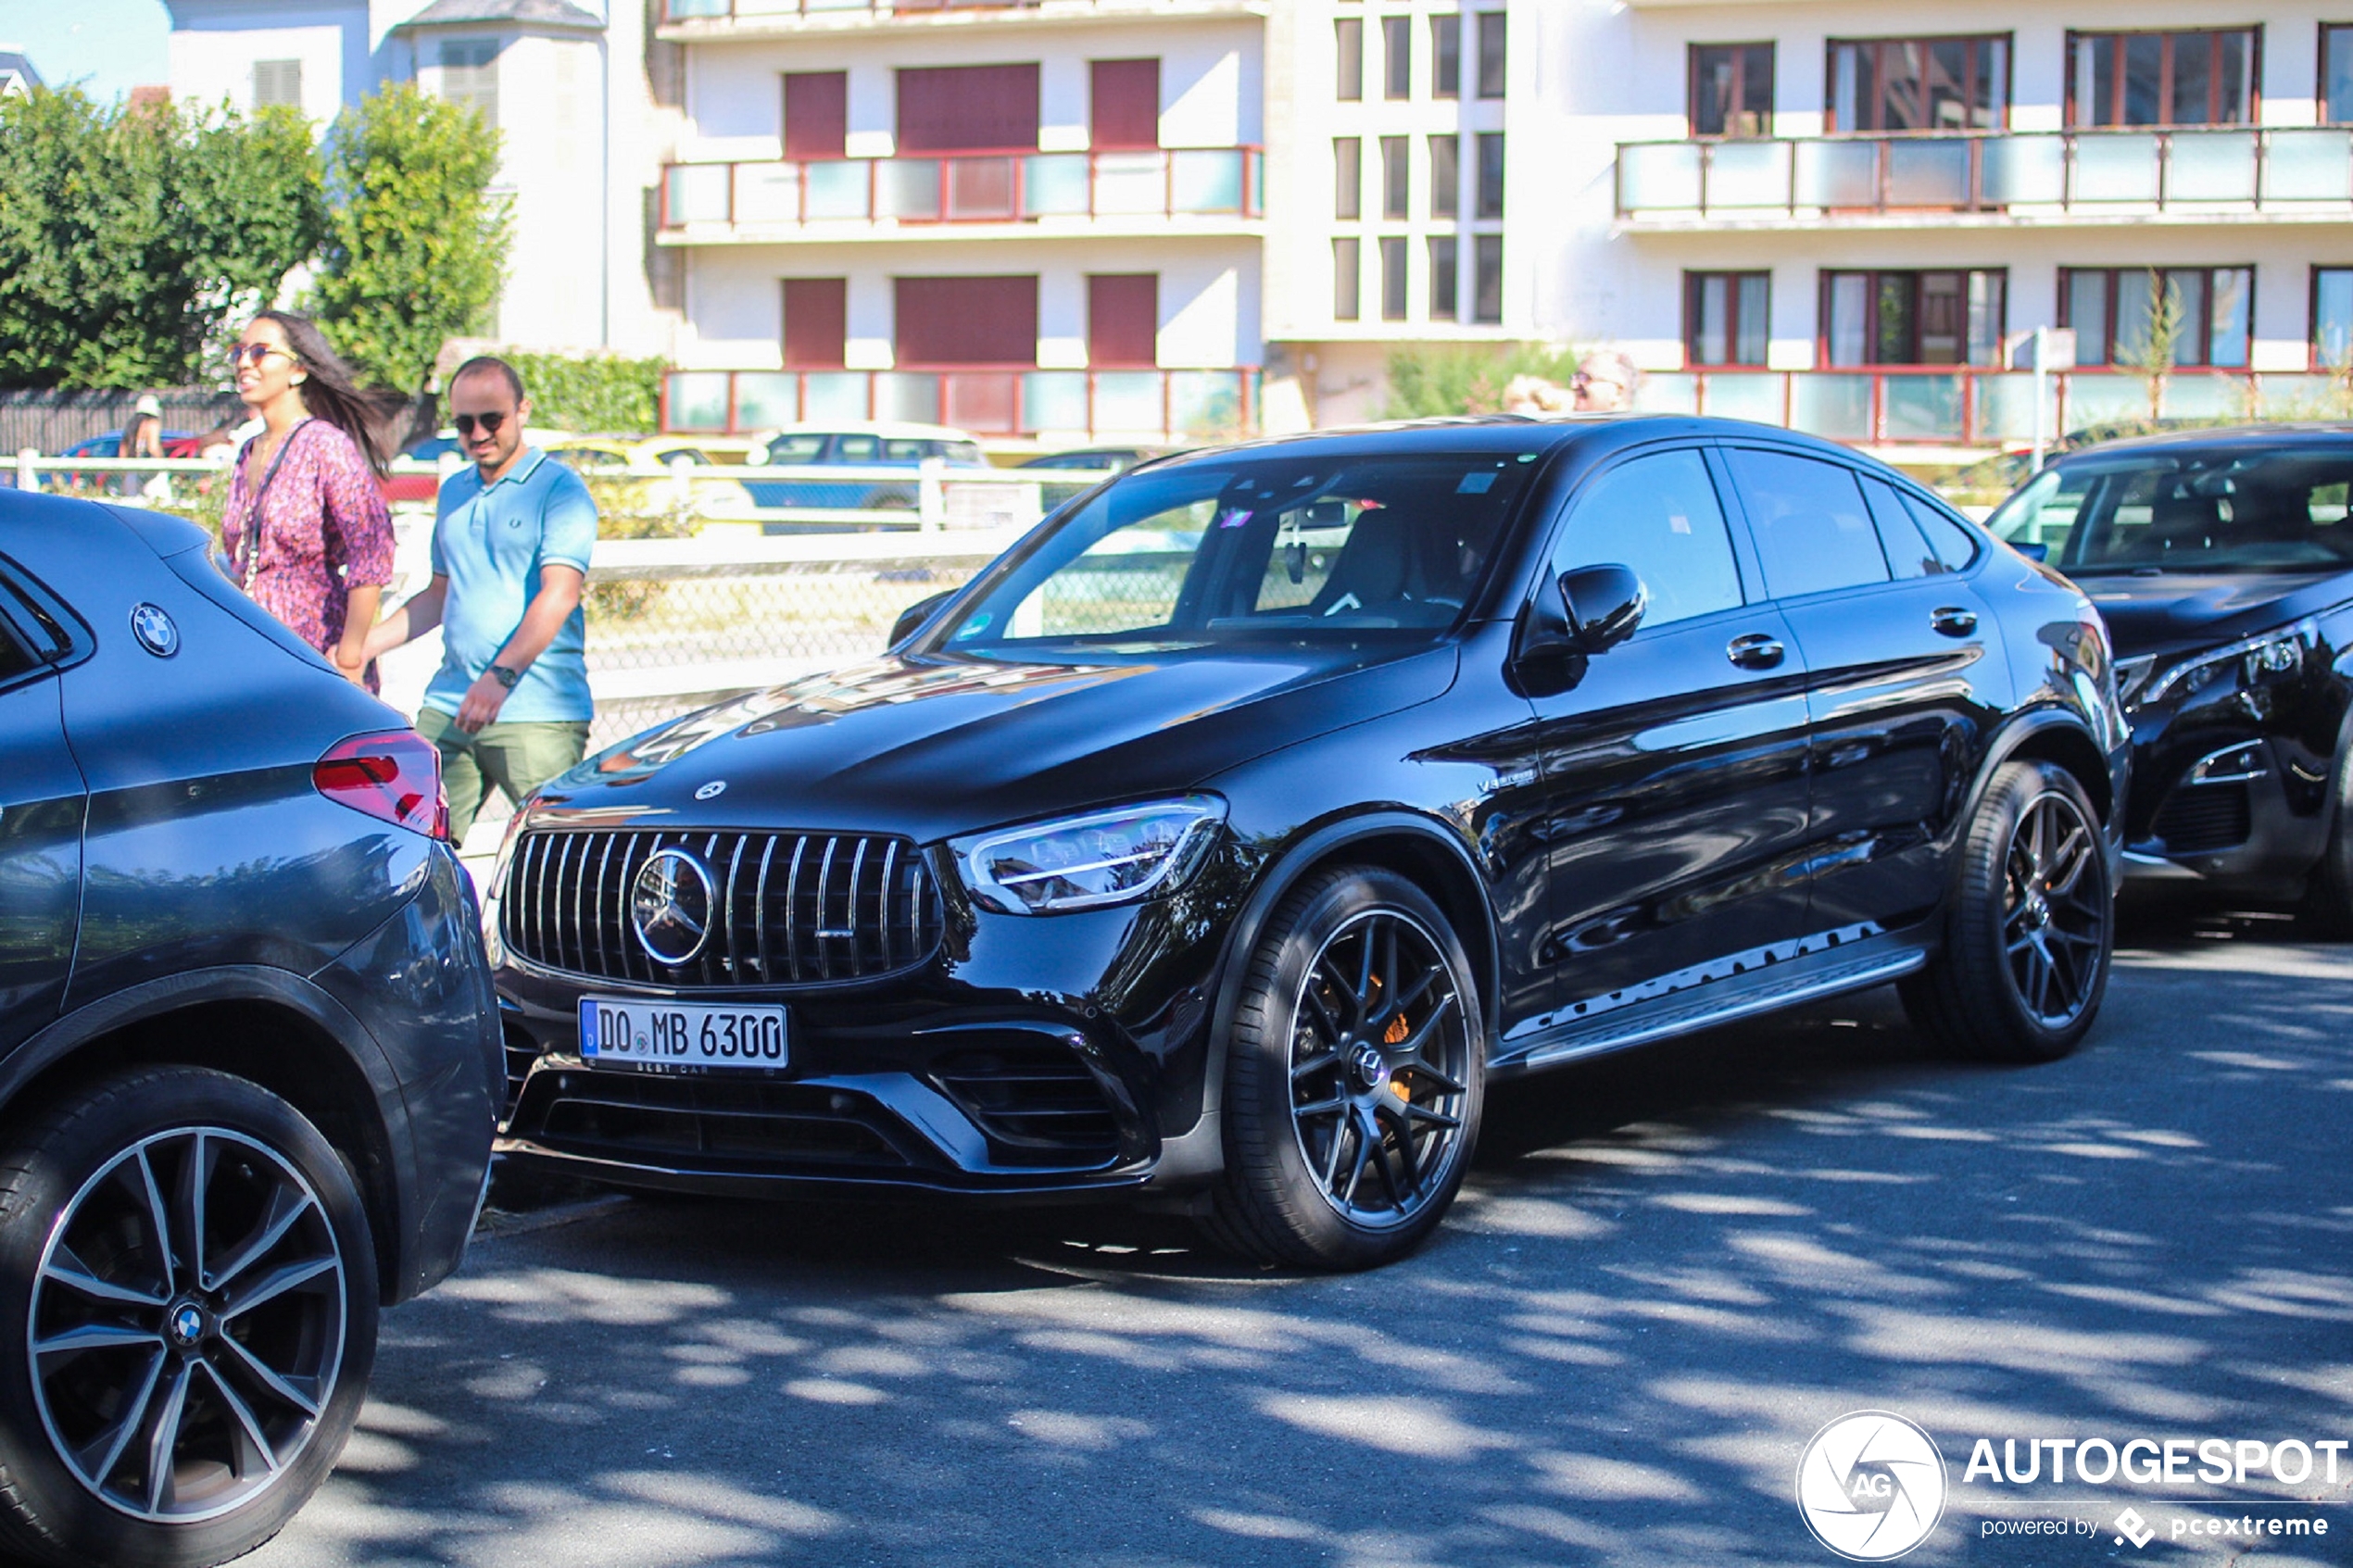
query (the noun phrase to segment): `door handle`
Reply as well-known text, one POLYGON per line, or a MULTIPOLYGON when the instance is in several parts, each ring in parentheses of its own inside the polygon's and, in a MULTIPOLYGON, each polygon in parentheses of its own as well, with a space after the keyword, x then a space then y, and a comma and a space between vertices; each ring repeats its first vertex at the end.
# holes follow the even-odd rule
POLYGON ((1939 633, 1957 638, 1968 636, 1977 629, 1978 616, 1973 610, 1958 607, 1943 607, 1931 611, 1931 627, 1939 633))
POLYGON ((1731 663, 1743 669, 1766 670, 1778 667, 1784 659, 1784 646, 1780 641, 1766 633, 1749 633, 1735 638, 1728 645, 1727 655, 1731 663))

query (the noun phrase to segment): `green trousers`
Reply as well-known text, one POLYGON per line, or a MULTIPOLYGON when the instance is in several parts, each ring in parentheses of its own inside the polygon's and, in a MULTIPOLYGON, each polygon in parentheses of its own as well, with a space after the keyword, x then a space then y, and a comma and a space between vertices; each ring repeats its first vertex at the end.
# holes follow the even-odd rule
POLYGON ((445 788, 449 801, 451 843, 462 844, 492 784, 500 789, 518 806, 545 782, 578 763, 584 757, 590 725, 585 721, 495 721, 471 734, 458 729, 453 716, 431 708, 419 713, 415 727, 421 736, 435 745, 441 758, 445 788))

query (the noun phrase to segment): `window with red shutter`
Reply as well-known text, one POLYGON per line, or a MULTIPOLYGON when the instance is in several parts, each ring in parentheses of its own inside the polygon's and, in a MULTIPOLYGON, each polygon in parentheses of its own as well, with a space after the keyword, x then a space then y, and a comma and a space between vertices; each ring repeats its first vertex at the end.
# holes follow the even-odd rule
POLYGON ((1150 150, 1159 146, 1160 63, 1158 58, 1090 61, 1090 140, 1094 150, 1150 150))
POLYGON ((784 78, 784 151, 786 158, 796 160, 840 158, 845 153, 847 124, 847 80, 845 72, 787 73, 784 78))
POLYGON ((843 368, 846 362, 846 280, 837 279, 792 279, 784 281, 784 364, 788 369, 824 370, 843 368))
POLYGON ((1033 64, 899 69, 897 73, 897 147, 902 157, 938 152, 1036 148, 1039 123, 1038 67, 1033 64))
POLYGON ((1035 365, 1038 332, 1038 280, 1035 275, 972 277, 905 277, 895 280, 897 361, 902 366, 1035 365))
POLYGON ((1088 362, 1091 369, 1155 367, 1156 363, 1158 274, 1088 275, 1088 362))

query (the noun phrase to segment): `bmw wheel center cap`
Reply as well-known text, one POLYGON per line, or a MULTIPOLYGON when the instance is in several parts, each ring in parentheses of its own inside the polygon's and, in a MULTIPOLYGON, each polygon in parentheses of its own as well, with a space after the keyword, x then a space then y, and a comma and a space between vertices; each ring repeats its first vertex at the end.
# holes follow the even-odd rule
POLYGON ((655 961, 673 968, 689 964, 705 947, 715 909, 716 891, 712 874, 698 857, 679 847, 657 850, 641 868, 632 884, 631 922, 639 945, 655 961))

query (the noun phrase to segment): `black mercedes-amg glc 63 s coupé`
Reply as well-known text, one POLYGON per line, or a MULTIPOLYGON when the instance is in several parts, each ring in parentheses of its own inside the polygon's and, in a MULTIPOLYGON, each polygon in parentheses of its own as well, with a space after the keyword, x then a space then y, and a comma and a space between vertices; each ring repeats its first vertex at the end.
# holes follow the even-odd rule
POLYGON ((1189 1207, 1241 1252, 1305 1266, 1357 1267, 1397 1257, 1431 1231, 1460 1184, 1490 1088, 1540 1068, 1894 980, 1920 1027, 1957 1052, 2037 1060, 2073 1047, 2103 997, 2127 741, 2099 616, 2072 585, 1988 538, 1900 476, 1822 442, 1724 420, 1640 419, 1589 423, 1453 422, 1265 442, 1150 462, 1075 500, 965 585, 909 615, 885 656, 705 710, 592 758, 532 801, 506 843, 486 916, 508 1022, 504 1149, 621 1185, 750 1195, 815 1185, 1016 1197, 1125 1193, 1189 1207))

